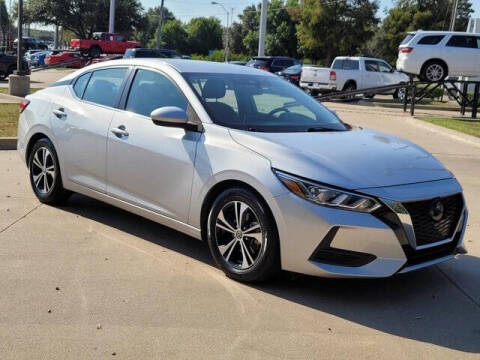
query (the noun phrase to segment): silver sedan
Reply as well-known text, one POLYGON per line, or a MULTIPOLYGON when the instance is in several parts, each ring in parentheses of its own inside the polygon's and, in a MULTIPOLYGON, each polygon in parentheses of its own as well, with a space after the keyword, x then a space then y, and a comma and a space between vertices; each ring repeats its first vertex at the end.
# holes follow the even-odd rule
POLYGON ((29 169, 32 189, 42 203, 57 204, 74 192, 93 197, 150 219, 207 242, 217 264, 229 277, 242 281, 260 281, 270 278, 281 270, 326 277, 387 277, 400 272, 407 272, 450 259, 465 251, 462 242, 467 220, 467 211, 461 187, 450 171, 424 150, 412 143, 394 136, 348 125, 326 108, 291 84, 268 72, 226 64, 175 59, 127 59, 93 65, 69 75, 48 88, 29 96, 22 102, 18 133, 18 150, 29 169))

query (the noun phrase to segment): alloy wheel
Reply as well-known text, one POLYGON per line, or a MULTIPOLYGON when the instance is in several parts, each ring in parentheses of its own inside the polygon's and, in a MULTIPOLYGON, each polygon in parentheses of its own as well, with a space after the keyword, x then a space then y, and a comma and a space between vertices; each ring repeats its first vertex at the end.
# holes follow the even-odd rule
POLYGON ((264 235, 264 230, 254 210, 244 202, 240 201, 231 201, 224 205, 218 214, 215 224, 215 234, 216 244, 220 254, 227 263, 234 268, 240 270, 246 270, 257 264, 265 250, 267 238, 264 235))
POLYGON ((33 157, 32 161, 31 168, 33 183, 37 191, 41 194, 47 194, 51 192, 54 186, 56 175, 55 163, 52 155, 50 151, 45 147, 39 147, 36 151, 33 157))
POLYGON ((440 65, 435 63, 433 64, 432 64, 427 67, 425 72, 427 80, 432 81, 438 81, 443 79, 444 75, 444 68, 440 65))

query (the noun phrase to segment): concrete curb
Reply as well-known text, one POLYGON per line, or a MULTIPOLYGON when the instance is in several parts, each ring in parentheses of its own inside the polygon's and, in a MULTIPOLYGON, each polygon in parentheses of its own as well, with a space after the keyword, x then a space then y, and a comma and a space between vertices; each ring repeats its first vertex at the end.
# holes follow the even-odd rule
POLYGON ((443 135, 455 140, 463 142, 476 147, 480 147, 480 138, 470 135, 438 125, 412 117, 408 117, 406 120, 412 124, 435 133, 443 135))
POLYGON ((15 137, 0 137, 0 150, 16 150, 17 148, 17 138, 15 137))

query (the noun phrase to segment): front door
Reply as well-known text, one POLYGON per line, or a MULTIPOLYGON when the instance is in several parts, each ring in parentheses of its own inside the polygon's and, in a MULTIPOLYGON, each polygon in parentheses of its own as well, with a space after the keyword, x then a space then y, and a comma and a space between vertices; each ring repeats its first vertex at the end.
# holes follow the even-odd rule
POLYGON ((138 69, 133 80, 124 111, 117 112, 111 124, 108 136, 107 161, 107 176, 108 180, 107 191, 112 196, 183 222, 187 222, 197 142, 200 134, 180 128, 159 126, 154 124, 149 115, 156 108, 167 106, 176 106, 186 110, 188 104, 186 98, 171 80, 161 73, 152 70, 138 69))

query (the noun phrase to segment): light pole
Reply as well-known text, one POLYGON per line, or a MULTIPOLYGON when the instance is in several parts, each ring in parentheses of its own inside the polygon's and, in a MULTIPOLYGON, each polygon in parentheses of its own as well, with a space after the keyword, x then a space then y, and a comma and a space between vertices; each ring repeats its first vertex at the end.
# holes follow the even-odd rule
POLYGON ((265 44, 266 32, 267 18, 267 14, 268 0, 262 0, 261 12, 260 23, 259 42, 258 51, 258 56, 264 56, 265 54, 265 44))
POLYGON ((454 31, 455 27, 456 18, 457 16, 458 0, 453 0, 453 5, 451 21, 450 26, 450 31, 454 31))
POLYGON ((161 0, 161 3, 159 15, 159 19, 157 31, 157 48, 160 49, 161 47, 161 33, 163 21, 163 20, 164 0, 161 0))
MULTIPOLYGON (((229 54, 229 12, 222 3, 216 2, 217 1, 212 1, 211 4, 214 5, 218 5, 222 7, 222 8, 225 12, 227 17, 226 26, 226 31, 225 50, 225 62, 228 62, 229 54)), ((233 8, 232 10, 232 17, 233 15, 233 8)))
POLYGON ((116 0, 110 0, 109 19, 109 33, 114 33, 115 21, 115 14, 116 0))

